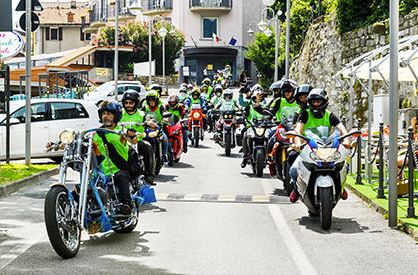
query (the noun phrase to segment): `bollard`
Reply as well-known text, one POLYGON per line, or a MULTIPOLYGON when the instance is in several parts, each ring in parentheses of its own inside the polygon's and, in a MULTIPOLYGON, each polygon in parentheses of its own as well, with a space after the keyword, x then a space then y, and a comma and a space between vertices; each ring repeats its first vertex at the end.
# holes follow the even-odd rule
MULTIPOLYGON (((361 150, 362 146, 361 141, 361 135, 359 135, 357 139, 357 171, 356 184, 362 184, 361 177, 361 150)), ((358 129, 360 129, 360 120, 357 121, 358 125, 358 129)), ((370 132, 369 134, 369 139, 370 137, 370 132)))
POLYGON ((383 136, 384 124, 382 121, 379 126, 379 139, 378 143, 379 151, 379 177, 378 182, 379 184, 378 189, 378 193, 377 198, 385 198, 384 192, 384 188, 383 184, 384 180, 384 155, 383 136))
POLYGON ((409 126, 408 131, 408 183, 408 204, 407 217, 410 218, 415 218, 414 199, 414 160, 413 139, 413 128, 409 126))

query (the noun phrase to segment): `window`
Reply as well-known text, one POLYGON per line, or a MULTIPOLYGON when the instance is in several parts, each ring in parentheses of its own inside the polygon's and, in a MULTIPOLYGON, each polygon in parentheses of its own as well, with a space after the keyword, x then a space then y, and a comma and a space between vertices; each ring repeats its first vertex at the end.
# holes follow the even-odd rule
POLYGON ((134 90, 138 92, 139 94, 141 91, 141 90, 139 86, 128 86, 127 85, 126 90, 134 90))
POLYGON ((58 29, 56 28, 51 28, 50 31, 50 36, 51 40, 58 40, 58 29))
POLYGON ((202 18, 202 28, 203 38, 212 39, 213 35, 213 33, 218 34, 218 18, 202 18))
POLYGON ((80 28, 80 40, 82 41, 86 41, 91 40, 91 34, 89 33, 84 33, 83 28, 80 28))
POLYGON ((52 120, 56 120, 75 119, 88 118, 88 114, 84 107, 80 104, 79 103, 63 102, 57 102, 55 103, 51 103, 52 120))
POLYGON ((61 27, 53 27, 55 28, 46 27, 45 30, 45 40, 48 40, 59 41, 63 40, 63 28, 61 27))
MULTIPOLYGON (((44 102, 39 104, 33 104, 31 107, 31 122, 44 121, 48 120, 45 106, 44 102)), ((23 123, 25 122, 26 112, 26 107, 22 107, 16 111, 12 114, 11 114, 10 118, 16 118, 21 122, 19 123, 23 123)))

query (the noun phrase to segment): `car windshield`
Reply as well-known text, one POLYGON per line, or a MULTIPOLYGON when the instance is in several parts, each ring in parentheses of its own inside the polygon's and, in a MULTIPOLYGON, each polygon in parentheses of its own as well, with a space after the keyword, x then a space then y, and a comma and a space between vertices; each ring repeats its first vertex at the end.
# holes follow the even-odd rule
POLYGON ((109 82, 105 83, 93 90, 93 92, 104 92, 106 91, 113 86, 114 86, 114 83, 112 82, 109 82))

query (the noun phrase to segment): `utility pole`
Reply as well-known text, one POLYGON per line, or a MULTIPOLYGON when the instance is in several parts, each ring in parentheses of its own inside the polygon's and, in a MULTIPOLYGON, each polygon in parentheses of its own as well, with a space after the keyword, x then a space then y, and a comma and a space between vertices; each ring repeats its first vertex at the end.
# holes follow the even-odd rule
POLYGON ((116 0, 115 3, 115 44, 114 63, 114 72, 115 92, 115 100, 118 101, 118 48, 119 44, 118 42, 119 32, 118 28, 119 22, 119 0, 116 0))
POLYGON ((32 25, 31 27, 32 1, 30 0, 26 0, 26 59, 25 74, 26 100, 26 104, 25 133, 25 164, 30 166, 31 160, 31 66, 31 31, 32 25))

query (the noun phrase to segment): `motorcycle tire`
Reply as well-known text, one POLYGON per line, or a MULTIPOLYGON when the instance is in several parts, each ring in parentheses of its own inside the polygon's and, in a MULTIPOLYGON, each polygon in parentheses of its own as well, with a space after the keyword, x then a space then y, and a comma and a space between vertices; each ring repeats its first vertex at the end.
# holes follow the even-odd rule
POLYGON ((194 147, 197 148, 199 147, 200 130, 200 128, 197 128, 197 127, 193 129, 194 133, 194 147))
POLYGON ((138 223, 139 219, 138 216, 139 214, 139 210, 138 205, 135 204, 135 208, 131 211, 135 213, 135 220, 129 225, 123 228, 119 229, 114 229, 113 231, 117 233, 129 233, 133 231, 136 227, 138 223))
POLYGON ((231 140, 232 138, 231 133, 225 133, 225 155, 229 157, 231 154, 231 142, 232 144, 231 140))
POLYGON ((170 152, 169 150, 168 155, 168 165, 169 167, 173 167, 174 165, 174 156, 173 152, 170 152))
POLYGON ((283 170, 282 175, 284 175, 283 184, 284 182, 284 187, 288 196, 290 196, 291 192, 293 191, 293 187, 291 183, 290 182, 290 173, 289 175, 290 169, 288 161, 285 161, 283 165, 283 170))
POLYGON ((174 160, 174 163, 178 163, 180 160, 180 156, 179 158, 174 160))
POLYGON ((321 228, 325 230, 327 230, 331 227, 332 221, 332 200, 333 202, 332 195, 332 187, 328 187, 324 188, 320 188, 319 190, 320 194, 320 218, 321 228))
POLYGON ((264 155, 262 150, 258 150, 256 153, 255 165, 255 169, 256 175, 257 177, 261 177, 263 176, 264 162, 264 155))
POLYGON ((45 223, 49 239, 52 246, 56 253, 64 259, 72 258, 76 256, 79 250, 80 244, 81 232, 78 225, 73 225, 75 232, 69 232, 67 228, 62 228, 58 222, 58 220, 64 219, 57 216, 63 213, 65 208, 69 203, 67 192, 67 189, 62 186, 53 186, 48 192, 45 199, 44 208, 44 213, 45 223), (69 239, 73 238, 73 240, 69 239))

